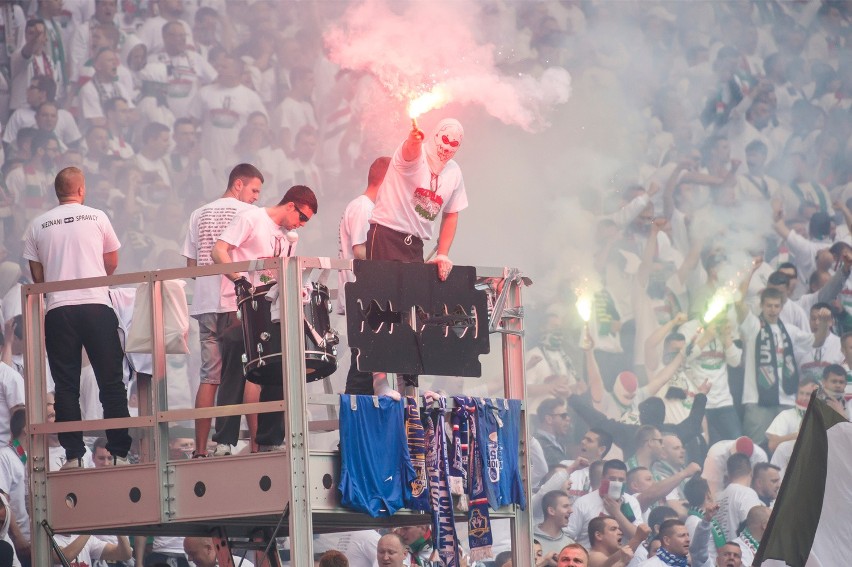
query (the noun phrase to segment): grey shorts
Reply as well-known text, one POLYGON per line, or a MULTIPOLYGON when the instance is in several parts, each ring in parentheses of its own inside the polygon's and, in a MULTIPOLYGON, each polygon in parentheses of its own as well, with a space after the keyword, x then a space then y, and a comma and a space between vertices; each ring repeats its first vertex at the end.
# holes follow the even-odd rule
POLYGON ((200 366, 200 383, 218 385, 222 382, 223 359, 227 356, 239 356, 242 352, 242 329, 235 311, 226 313, 208 313, 197 315, 199 327, 201 365, 200 366), (240 353, 234 353, 236 349, 240 353), (230 351, 227 355, 224 351, 230 351))

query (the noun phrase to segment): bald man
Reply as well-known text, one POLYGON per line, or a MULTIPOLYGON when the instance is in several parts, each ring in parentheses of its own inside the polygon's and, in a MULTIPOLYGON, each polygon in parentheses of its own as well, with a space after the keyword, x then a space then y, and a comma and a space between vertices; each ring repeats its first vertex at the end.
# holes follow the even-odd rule
MULTIPOLYGON (((126 391, 123 381, 123 367, 124 353, 119 339, 117 315, 112 308, 107 286, 55 292, 46 295, 45 343, 50 371, 55 383, 56 422, 78 421, 82 420, 79 400, 82 351, 84 347, 95 373, 105 419, 129 417, 126 391)), ((83 172, 76 167, 67 167, 57 174, 53 185, 60 205, 34 218, 25 233, 23 257, 28 260, 34 283, 74 280, 112 275, 117 266, 120 243, 107 215, 102 211, 84 205, 86 188, 83 172)), ((59 440, 66 453, 66 462, 62 469, 81 467, 81 459, 86 453, 82 432, 58 433, 59 440)), ((106 430, 106 448, 113 456, 114 464, 126 464, 131 441, 127 428, 106 430)))
POLYGON ((405 546, 399 535, 395 533, 388 533, 380 538, 377 547, 377 562, 380 567, 403 567, 405 556, 405 546))
MULTIPOLYGON (((212 538, 206 537, 186 537, 184 540, 184 550, 188 559, 197 567, 217 567, 216 547, 212 538)), ((239 564, 243 567, 253 567, 253 564, 247 560, 234 557, 235 564, 239 564)))

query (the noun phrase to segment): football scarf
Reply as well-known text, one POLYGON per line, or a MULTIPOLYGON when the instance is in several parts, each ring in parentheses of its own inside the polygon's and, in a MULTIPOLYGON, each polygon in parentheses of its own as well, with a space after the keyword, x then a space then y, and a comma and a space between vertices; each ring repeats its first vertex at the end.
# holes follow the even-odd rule
POLYGON ((775 344, 775 338, 769 323, 767 323, 761 315, 760 320, 760 329, 755 340, 755 358, 758 395, 758 405, 763 406, 779 405, 779 395, 777 385, 777 370, 781 372, 782 381, 781 385, 785 394, 795 394, 798 386, 798 370, 794 356, 792 342, 783 323, 779 319, 777 323, 782 337, 782 345, 775 344), (777 361, 777 350, 779 346, 783 349, 783 360, 777 361))
MULTIPOLYGON (((710 523, 711 525, 711 531, 715 547, 718 549, 725 545, 726 541, 726 538, 717 519, 713 518, 710 523)), ((704 514, 699 508, 690 507, 688 511, 688 515, 697 517, 704 522, 704 514)))
POLYGON ((445 567, 457 567, 459 563, 459 555, 453 516, 452 501, 449 488, 449 468, 445 432, 446 398, 440 397, 437 402, 440 407, 425 412, 423 423, 427 444, 426 465, 429 481, 429 491, 431 504, 433 545, 445 567))
POLYGON ((431 511, 427 489, 426 455, 426 444, 425 433, 420 416, 420 410, 414 397, 406 397, 405 416, 405 428, 411 463, 415 473, 411 483, 411 496, 406 502, 406 507, 415 510, 426 512, 431 511))
POLYGON ((469 504, 468 513, 468 539, 471 561, 482 561, 492 557, 492 536, 488 500, 483 477, 483 461, 481 453, 478 449, 477 420, 478 407, 472 398, 463 398, 462 401, 468 416, 469 434, 468 485, 469 504))
POLYGON ((662 561, 667 565, 673 567, 688 567, 688 560, 687 556, 682 556, 674 554, 660 547, 657 552, 656 557, 662 561))

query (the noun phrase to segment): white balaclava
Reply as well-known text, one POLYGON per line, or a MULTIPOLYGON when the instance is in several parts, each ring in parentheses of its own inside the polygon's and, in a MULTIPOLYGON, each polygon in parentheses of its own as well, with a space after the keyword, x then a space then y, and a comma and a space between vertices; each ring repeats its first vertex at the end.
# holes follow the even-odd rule
POLYGON ((437 126, 433 135, 427 138, 425 142, 425 151, 426 157, 430 170, 435 175, 440 174, 446 164, 454 155, 460 146, 463 139, 464 133, 462 125, 455 119, 447 118, 440 121, 437 126))

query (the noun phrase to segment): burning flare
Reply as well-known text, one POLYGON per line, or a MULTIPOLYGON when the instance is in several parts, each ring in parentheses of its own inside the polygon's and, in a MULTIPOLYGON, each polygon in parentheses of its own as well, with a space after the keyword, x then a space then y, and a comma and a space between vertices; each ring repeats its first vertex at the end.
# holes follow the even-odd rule
POLYGON ((411 100, 408 105, 408 114, 412 121, 428 111, 442 107, 449 101, 449 97, 445 89, 441 85, 437 85, 430 91, 426 92, 411 100))
POLYGON ((705 324, 712 321, 721 313, 726 309, 729 304, 733 302, 733 293, 728 288, 720 288, 715 293, 711 299, 706 312, 703 317, 703 321, 705 324))
POLYGON ((576 305, 577 310, 580 316, 585 323, 589 322, 591 316, 592 304, 591 298, 587 295, 580 295, 577 300, 576 305))

